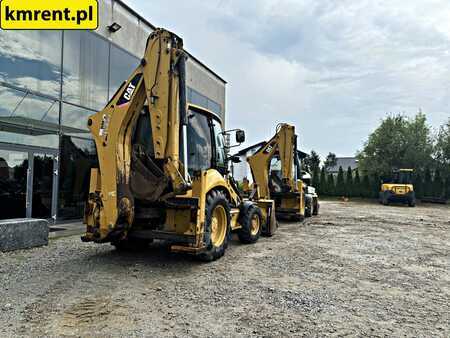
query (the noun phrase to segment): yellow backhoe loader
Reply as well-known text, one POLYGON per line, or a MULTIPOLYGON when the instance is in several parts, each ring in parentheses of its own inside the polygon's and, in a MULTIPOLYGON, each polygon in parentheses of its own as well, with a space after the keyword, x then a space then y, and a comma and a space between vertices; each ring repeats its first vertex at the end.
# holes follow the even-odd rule
MULTIPOLYGON (((81 240, 99 243, 110 242, 118 248, 134 247, 147 244, 155 239, 168 241, 171 251, 191 253, 206 261, 211 261, 223 256, 232 231, 236 231, 241 242, 252 243, 257 241, 261 233, 269 235, 275 230, 274 208, 273 201, 250 202, 242 199, 234 182, 229 175, 224 140, 223 122, 212 112, 186 102, 185 64, 187 56, 183 49, 183 40, 171 32, 158 28, 148 38, 144 57, 129 78, 118 90, 103 110, 89 117, 88 125, 96 144, 99 167, 91 169, 90 190, 85 212, 86 233, 81 240)), ((246 136, 242 130, 236 130, 236 141, 241 144, 246 136)))
POLYGON ((298 220, 303 220, 305 216, 305 196, 303 184, 300 178, 300 163, 297 154, 297 137, 294 126, 287 124, 279 124, 276 129, 276 134, 255 153, 247 158, 250 167, 254 182, 252 191, 250 195, 250 200, 256 201, 261 200, 275 200, 275 213, 278 218, 292 218, 298 220))

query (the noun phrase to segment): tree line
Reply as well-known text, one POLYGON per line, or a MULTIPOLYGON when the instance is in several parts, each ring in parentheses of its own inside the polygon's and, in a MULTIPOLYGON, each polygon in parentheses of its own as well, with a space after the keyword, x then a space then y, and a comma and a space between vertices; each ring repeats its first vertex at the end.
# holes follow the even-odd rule
POLYGON ((417 198, 428 197, 445 197, 450 199, 450 118, 434 133, 427 123, 425 114, 420 112, 411 118, 401 114, 390 115, 383 119, 378 127, 369 136, 362 150, 357 152, 358 169, 353 171, 349 168, 339 168, 337 175, 329 173, 328 169, 336 165, 336 155, 330 152, 323 162, 314 150, 303 160, 304 168, 312 174, 312 183, 321 195, 336 196, 363 197, 377 197, 383 179, 390 177, 395 169, 407 168, 414 169, 413 182, 417 198))
MULTIPOLYGON (((358 169, 353 170, 349 166, 345 172, 341 166, 337 174, 327 173, 325 166, 322 166, 320 170, 315 170, 312 174, 312 184, 321 196, 336 196, 373 198, 377 198, 383 179, 381 175, 364 173, 361 175, 358 169)), ((414 174, 412 182, 414 186, 416 197, 420 199, 425 197, 444 198, 450 199, 450 175, 444 178, 439 169, 433 172, 427 168, 422 176, 422 173, 414 174)))

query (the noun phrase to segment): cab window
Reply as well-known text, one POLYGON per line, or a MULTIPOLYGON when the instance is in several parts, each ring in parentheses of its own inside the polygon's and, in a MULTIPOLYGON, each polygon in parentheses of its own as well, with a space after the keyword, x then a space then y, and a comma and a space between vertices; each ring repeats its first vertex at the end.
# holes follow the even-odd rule
POLYGON ((207 117, 197 112, 189 110, 188 115, 187 137, 188 163, 188 170, 191 175, 196 171, 205 170, 211 168, 212 152, 211 132, 207 117))
POLYGON ((226 168, 225 144, 224 139, 222 128, 219 122, 215 120, 213 120, 213 129, 215 141, 215 163, 218 168, 226 168))

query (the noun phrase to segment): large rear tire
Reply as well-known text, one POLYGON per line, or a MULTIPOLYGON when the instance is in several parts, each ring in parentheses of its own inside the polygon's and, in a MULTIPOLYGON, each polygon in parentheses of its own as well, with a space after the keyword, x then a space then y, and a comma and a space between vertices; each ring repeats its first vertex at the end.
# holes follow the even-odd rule
POLYGON ((230 208, 227 200, 225 196, 222 192, 213 190, 207 196, 206 201, 204 239, 206 250, 198 255, 198 258, 203 261, 208 262, 213 261, 223 256, 228 245, 228 241, 230 236, 230 208))
POLYGON ((240 242, 247 244, 255 243, 259 238, 261 234, 263 218, 262 213, 259 207, 252 205, 246 210, 244 215, 241 215, 239 222, 241 226, 237 233, 239 238, 240 242))

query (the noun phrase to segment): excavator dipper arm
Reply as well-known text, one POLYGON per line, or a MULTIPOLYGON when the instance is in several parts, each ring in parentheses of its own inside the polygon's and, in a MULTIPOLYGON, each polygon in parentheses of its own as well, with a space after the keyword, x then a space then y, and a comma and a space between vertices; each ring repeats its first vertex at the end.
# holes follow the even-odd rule
POLYGON ((140 64, 128 79, 119 89, 102 111, 90 116, 88 124, 96 145, 99 167, 91 170, 90 194, 85 213, 85 220, 88 230, 85 240, 106 241, 116 233, 123 232, 132 225, 134 217, 135 194, 133 192, 133 181, 135 189, 141 188, 141 197, 150 200, 158 200, 163 193, 183 193, 189 188, 189 176, 186 169, 186 165, 180 162, 180 125, 185 132, 186 118, 185 70, 185 54, 182 40, 174 34, 162 29, 157 29, 148 37, 145 54, 140 64), (148 154, 132 142, 139 114, 149 114, 152 145, 152 160, 148 154))
POLYGON ((294 155, 296 148, 296 138, 294 126, 287 124, 279 124, 277 128, 276 134, 261 148, 254 154, 246 159, 250 166, 254 181, 257 195, 257 198, 270 199, 269 179, 269 169, 272 158, 276 155, 278 155, 281 162, 282 186, 289 191, 294 191, 295 183, 295 179, 293 174, 294 155))

